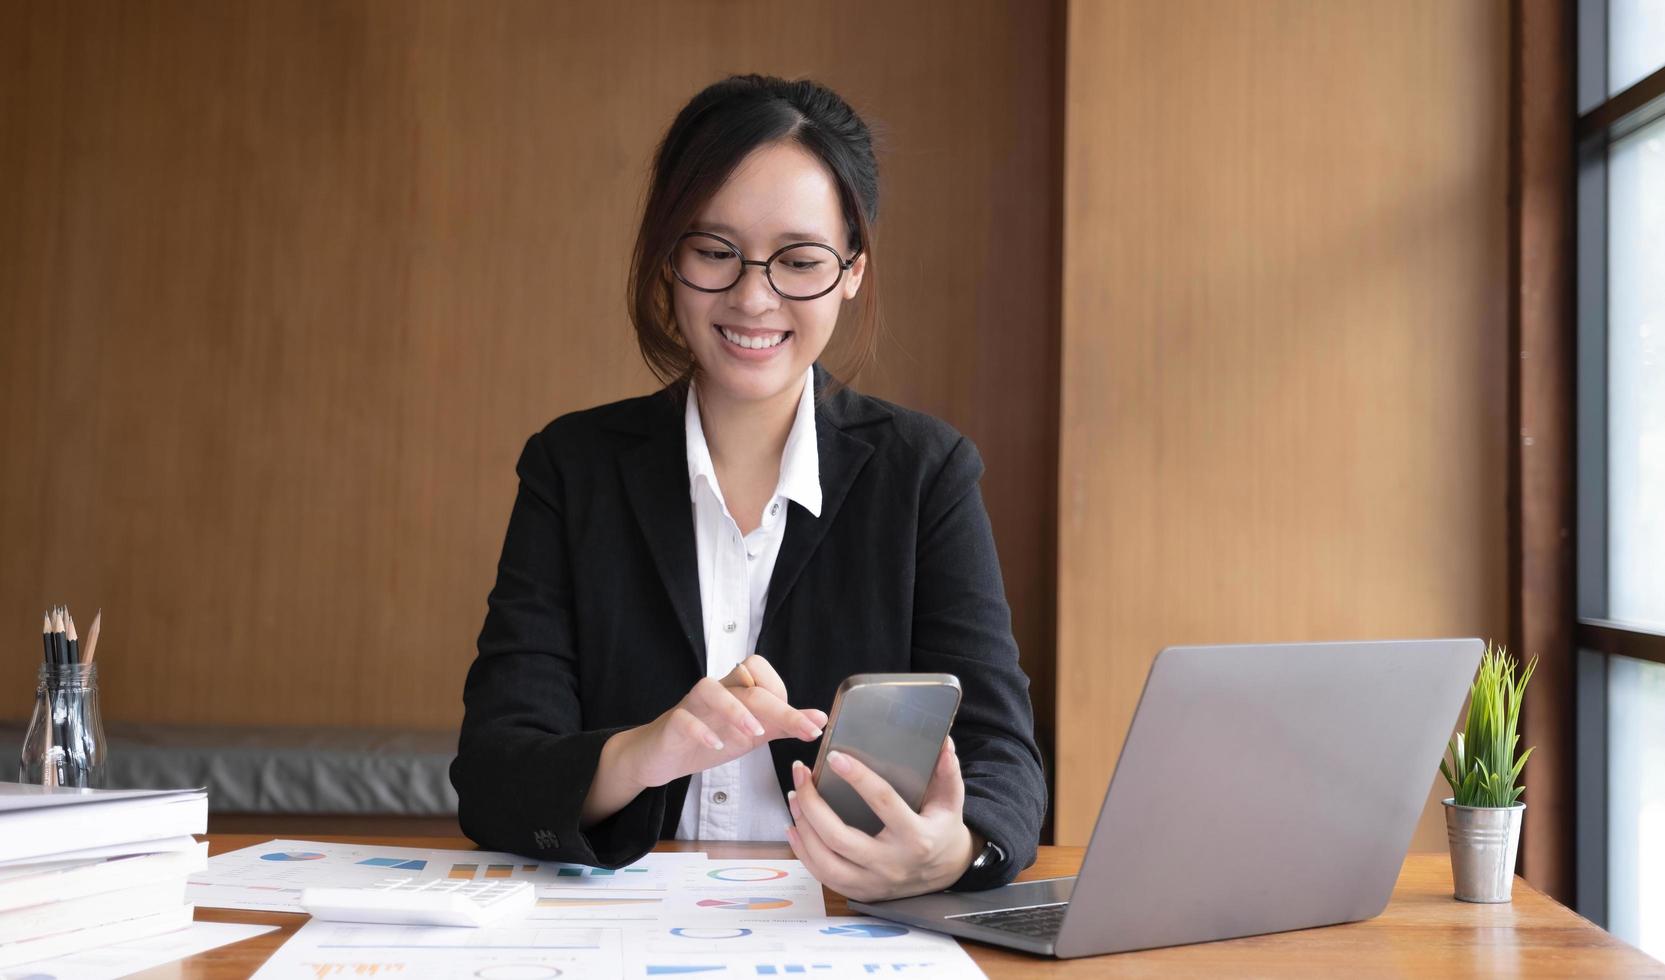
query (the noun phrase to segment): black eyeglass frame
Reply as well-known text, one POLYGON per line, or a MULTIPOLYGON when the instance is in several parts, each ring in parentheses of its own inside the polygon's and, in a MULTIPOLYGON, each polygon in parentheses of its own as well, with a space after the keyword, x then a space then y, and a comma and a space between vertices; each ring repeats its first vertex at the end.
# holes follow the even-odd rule
POLYGON ((677 280, 690 288, 707 293, 721 293, 733 288, 743 276, 747 266, 758 266, 763 268, 766 281, 775 292, 784 299, 795 301, 807 301, 817 299, 830 293, 842 282, 842 278, 863 252, 860 248, 847 260, 832 246, 822 242, 796 242, 783 245, 764 260, 747 259, 739 247, 718 235, 708 232, 689 231, 682 234, 673 245, 671 258, 669 262, 670 270, 677 280), (827 251, 834 257, 839 269, 838 275, 826 289, 812 295, 798 296, 787 294, 773 281, 771 264, 784 253, 800 247, 814 247, 827 251), (728 285, 720 288, 704 287, 689 281, 678 270, 675 255, 682 243, 691 238, 705 238, 719 242, 739 258, 740 264, 735 277, 728 285))

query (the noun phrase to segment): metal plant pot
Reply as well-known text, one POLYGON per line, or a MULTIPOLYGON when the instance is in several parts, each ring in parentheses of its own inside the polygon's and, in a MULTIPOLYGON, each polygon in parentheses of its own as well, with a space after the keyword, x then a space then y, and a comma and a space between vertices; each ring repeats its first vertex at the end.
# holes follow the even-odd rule
POLYGON ((1526 805, 1522 803, 1509 807, 1471 807, 1455 805, 1453 798, 1446 798, 1444 802, 1453 875, 1455 896, 1458 900, 1480 903, 1505 903, 1510 902, 1522 817, 1526 805))

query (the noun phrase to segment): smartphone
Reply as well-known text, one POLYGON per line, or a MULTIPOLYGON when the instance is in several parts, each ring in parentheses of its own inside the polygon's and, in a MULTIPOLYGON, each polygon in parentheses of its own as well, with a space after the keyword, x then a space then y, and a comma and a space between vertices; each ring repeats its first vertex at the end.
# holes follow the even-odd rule
POLYGON ((827 754, 835 749, 859 760, 886 780, 916 813, 921 806, 941 748, 948 735, 961 698, 961 686, 956 676, 944 673, 873 673, 852 675, 838 687, 811 777, 821 796, 848 825, 876 836, 884 827, 883 821, 871 810, 856 791, 825 763, 827 754))

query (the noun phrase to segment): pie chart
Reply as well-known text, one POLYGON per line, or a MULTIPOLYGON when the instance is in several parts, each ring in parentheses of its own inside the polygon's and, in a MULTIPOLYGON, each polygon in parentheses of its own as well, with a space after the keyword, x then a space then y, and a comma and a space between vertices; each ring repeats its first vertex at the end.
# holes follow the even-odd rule
POLYGON ((262 855, 260 860, 278 862, 308 861, 325 859, 326 855, 318 852, 275 852, 262 855))
POLYGON ((847 925, 838 925, 820 929, 821 933, 826 935, 859 938, 892 938, 908 934, 909 930, 905 927, 873 923, 856 923, 847 925))
POLYGON ((781 909, 792 906, 792 902, 788 899, 764 897, 755 897, 751 898, 713 898, 703 899, 697 902, 698 907, 736 911, 759 911, 781 909))
POLYGON ((733 882, 758 882, 783 878, 787 877, 787 872, 776 868, 764 867, 731 867, 708 872, 708 877, 718 880, 733 882))

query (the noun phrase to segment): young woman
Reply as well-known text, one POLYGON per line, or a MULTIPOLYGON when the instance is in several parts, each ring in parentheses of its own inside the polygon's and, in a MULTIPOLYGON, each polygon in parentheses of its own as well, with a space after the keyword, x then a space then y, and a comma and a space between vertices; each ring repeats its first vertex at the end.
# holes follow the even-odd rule
POLYGON ((645 361, 666 384, 664 391, 561 417, 529 440, 517 467, 520 484, 465 695, 466 715, 452 772, 463 830, 483 847, 614 868, 639 858, 660 838, 784 840, 821 882, 850 897, 869 900, 1005 883, 1034 859, 1046 789, 989 522, 977 486, 983 467, 974 445, 941 421, 853 392, 819 364, 843 305, 867 286, 845 379, 870 355, 874 336, 872 224, 877 214, 877 170, 867 126, 839 96, 814 83, 744 75, 709 86, 680 112, 658 150, 631 274, 631 315, 645 361), (854 672, 952 672, 963 684, 962 704, 918 814, 870 769, 840 753, 829 759, 886 822, 876 837, 846 826, 816 792, 807 775, 837 685, 854 672))

